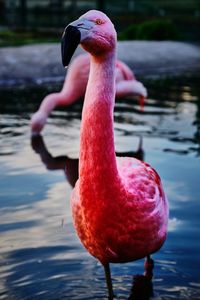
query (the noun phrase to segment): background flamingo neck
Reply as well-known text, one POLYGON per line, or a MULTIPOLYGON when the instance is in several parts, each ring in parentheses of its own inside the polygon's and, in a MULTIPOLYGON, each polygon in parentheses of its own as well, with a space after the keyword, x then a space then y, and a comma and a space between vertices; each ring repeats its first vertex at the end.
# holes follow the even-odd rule
POLYGON ((75 101, 76 97, 70 89, 63 92, 62 91, 59 93, 54 93, 47 95, 40 106, 40 111, 47 115, 48 116, 52 111, 55 107, 60 106, 65 106, 75 101))
POLYGON ((115 52, 105 57, 98 58, 94 57, 91 58, 91 62, 89 78, 85 98, 82 117, 80 151, 80 162, 79 166, 80 184, 80 188, 84 189, 87 185, 94 189, 95 193, 101 194, 102 190, 102 186, 109 189, 111 188, 113 181, 119 177, 117 169, 114 145, 113 118, 113 111, 115 95, 115 52))

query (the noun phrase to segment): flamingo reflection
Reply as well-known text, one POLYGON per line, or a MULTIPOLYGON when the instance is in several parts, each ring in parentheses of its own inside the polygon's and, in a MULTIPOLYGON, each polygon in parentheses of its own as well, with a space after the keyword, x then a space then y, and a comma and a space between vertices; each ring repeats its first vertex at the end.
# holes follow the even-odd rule
POLYGON ((73 188, 78 178, 78 159, 69 158, 69 157, 65 155, 54 157, 51 154, 48 150, 42 136, 40 135, 36 135, 31 137, 31 145, 34 151, 39 155, 41 160, 48 170, 63 170, 65 174, 66 178, 66 179, 70 184, 73 188))

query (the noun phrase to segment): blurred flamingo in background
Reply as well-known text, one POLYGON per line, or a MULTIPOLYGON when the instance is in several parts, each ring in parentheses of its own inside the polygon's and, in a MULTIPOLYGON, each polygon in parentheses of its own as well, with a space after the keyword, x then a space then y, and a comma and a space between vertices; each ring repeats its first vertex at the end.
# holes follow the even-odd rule
MULTIPOLYGON (((90 65, 90 58, 88 54, 81 54, 75 58, 69 67, 62 90, 58 93, 53 93, 46 96, 43 100, 37 112, 32 115, 31 122, 31 130, 34 135, 40 133, 44 126, 51 111, 57 106, 67 106, 73 103, 82 97, 84 97, 89 75, 90 65)), ((143 107, 144 103, 147 93, 146 89, 141 82, 137 81, 132 71, 126 64, 119 60, 117 60, 116 63, 115 77, 116 81, 116 97, 120 98, 128 96, 138 96, 139 98, 141 107, 143 107)))
POLYGON ((115 92, 116 40, 116 32, 109 18, 104 14, 98 11, 92 10, 67 26, 62 36, 62 59, 64 66, 68 66, 70 60, 76 48, 79 43, 91 56, 90 72, 83 106, 80 141, 79 177, 71 196, 71 203, 75 228, 80 239, 87 250, 102 263, 104 267, 110 300, 114 298, 109 263, 120 263, 133 261, 147 256, 145 268, 154 267, 149 255, 160 249, 166 239, 168 218, 168 204, 159 175, 150 165, 134 158, 123 157, 116 159, 114 144, 113 115, 115 92))

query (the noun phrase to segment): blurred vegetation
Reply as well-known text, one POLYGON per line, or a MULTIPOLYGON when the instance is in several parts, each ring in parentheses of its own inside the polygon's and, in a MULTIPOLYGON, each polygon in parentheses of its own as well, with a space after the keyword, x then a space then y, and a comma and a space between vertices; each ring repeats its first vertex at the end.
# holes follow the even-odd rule
MULTIPOLYGON (((166 40, 181 40, 182 36, 181 34, 174 24, 169 20, 156 19, 156 20, 146 21, 142 23, 138 24, 133 24, 129 26, 123 30, 119 32, 118 36, 118 40, 155 40, 159 41, 166 40)), ((55 31, 51 31, 43 30, 43 31, 35 29, 31 30, 15 29, 11 30, 8 29, 0 31, 0 47, 25 45, 26 44, 41 43, 60 42, 60 39, 62 32, 57 30, 55 31)))
POLYGON ((60 40, 61 34, 50 32, 42 32, 35 30, 21 30, 23 29, 17 30, 12 30, 6 29, 0 31, 0 47, 13 46, 17 46, 29 44, 40 43, 60 42, 60 40))
POLYGON ((118 39, 121 40, 155 40, 159 41, 164 40, 179 40, 181 39, 181 35, 180 33, 174 24, 169 20, 165 20, 160 19, 156 20, 146 21, 140 24, 133 24, 129 26, 118 34, 118 39))
POLYGON ((199 42, 200 38, 199 28, 200 18, 200 0, 111 0, 18 0, 0 0, 0 46, 16 45, 46 42, 53 42, 60 38, 60 35, 64 27, 73 20, 90 9, 99 9, 106 12, 114 23, 119 35, 119 39, 166 40, 182 40, 199 42))

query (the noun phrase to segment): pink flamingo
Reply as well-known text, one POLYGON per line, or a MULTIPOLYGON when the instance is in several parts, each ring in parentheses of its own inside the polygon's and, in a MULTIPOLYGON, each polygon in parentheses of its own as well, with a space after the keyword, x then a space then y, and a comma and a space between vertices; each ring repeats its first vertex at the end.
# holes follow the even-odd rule
POLYGON ((101 12, 95 10, 91 10, 67 26, 62 36, 62 58, 64 66, 68 65, 76 47, 80 43, 85 50, 90 53, 91 61, 89 77, 84 102, 81 127, 80 144, 79 178, 72 193, 71 202, 74 224, 79 238, 89 253, 98 259, 104 267, 110 300, 114 297, 110 272, 109 263, 124 263, 147 257, 147 261, 145 265, 146 271, 154 267, 149 255, 160 249, 166 239, 168 218, 168 204, 159 175, 150 165, 134 158, 122 157, 117 159, 115 155, 113 125, 113 111, 115 96, 116 35, 114 27, 109 18, 101 12))
MULTIPOLYGON (((33 134, 37 134, 40 133, 44 126, 51 111, 57 106, 65 106, 69 105, 73 103, 77 100, 84 96, 88 80, 90 65, 90 58, 88 54, 81 54, 75 58, 69 67, 65 81, 61 92, 57 93, 53 93, 46 96, 43 100, 37 112, 32 115, 31 122, 31 129, 33 134)), ((146 89, 141 82, 137 81, 133 73, 127 65, 118 59, 116 62, 116 98, 122 98, 126 96, 138 95, 140 99, 140 104, 143 108, 144 103, 147 93, 146 89)))

